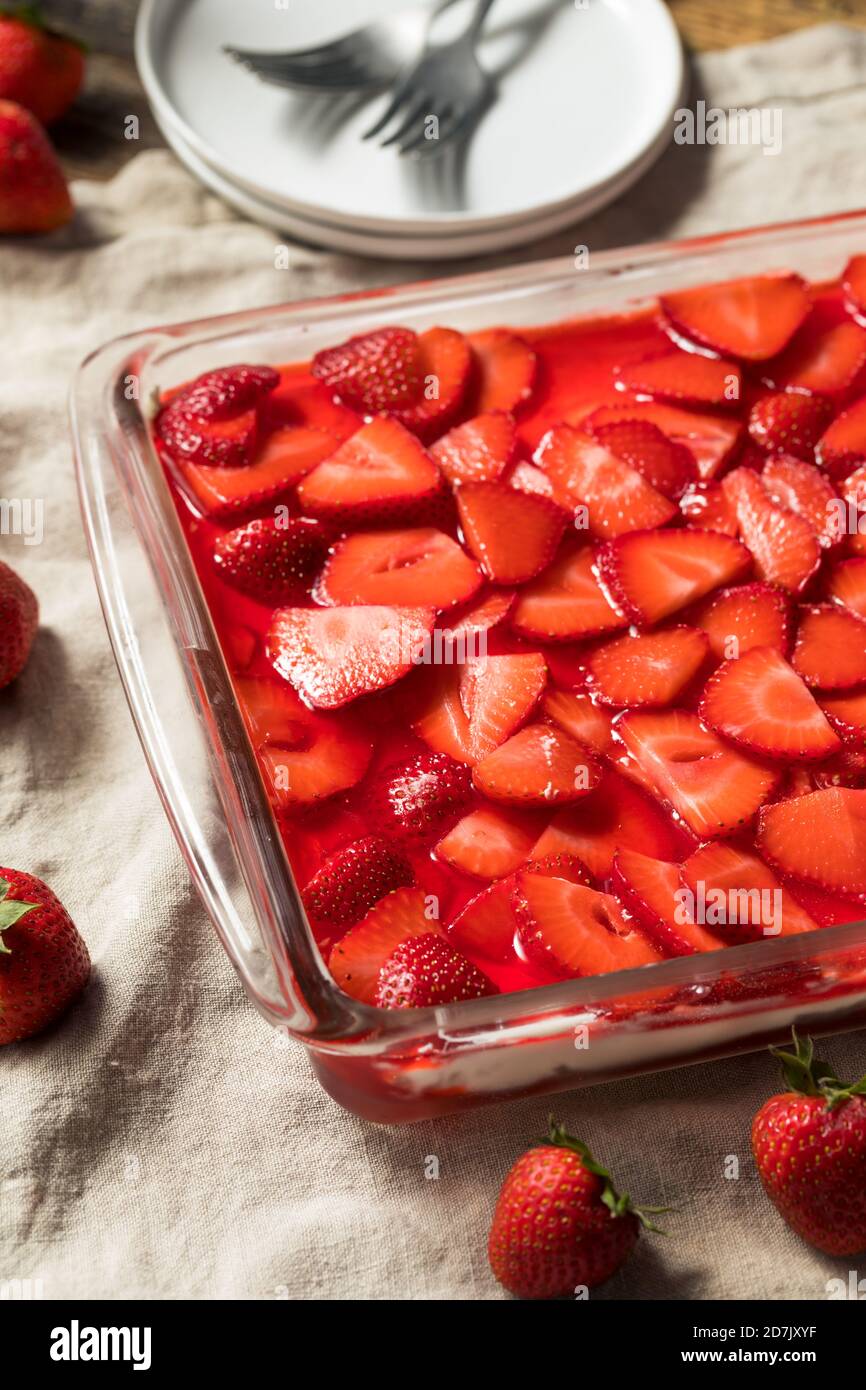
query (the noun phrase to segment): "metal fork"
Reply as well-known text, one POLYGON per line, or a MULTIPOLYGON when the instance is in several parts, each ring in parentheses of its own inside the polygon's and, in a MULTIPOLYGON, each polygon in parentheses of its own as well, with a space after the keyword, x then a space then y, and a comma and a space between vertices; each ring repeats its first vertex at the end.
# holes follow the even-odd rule
POLYGON ((365 140, 374 139, 399 118, 399 123, 382 142, 383 147, 397 145, 400 153, 435 153, 467 135, 496 94, 496 79, 481 68, 476 55, 477 42, 484 22, 495 0, 477 0, 473 16, 461 37, 444 45, 430 42, 419 60, 400 80, 387 109, 376 123, 364 136, 365 140), (435 135, 427 128, 431 117, 436 117, 435 135))
POLYGON ((294 51, 268 52, 251 51, 228 46, 223 49, 226 53, 265 82, 283 87, 332 91, 359 91, 380 89, 395 81, 421 51, 436 17, 456 0, 443 0, 437 5, 417 5, 371 23, 328 43, 294 51))

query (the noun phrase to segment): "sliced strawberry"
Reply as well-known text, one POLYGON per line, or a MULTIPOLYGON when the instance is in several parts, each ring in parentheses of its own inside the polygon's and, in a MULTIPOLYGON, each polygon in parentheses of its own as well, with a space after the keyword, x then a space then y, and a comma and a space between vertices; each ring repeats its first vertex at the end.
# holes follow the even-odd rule
POLYGON ((762 375, 771 388, 810 393, 839 398, 849 391, 866 363, 866 331, 855 323, 844 322, 830 327, 818 337, 796 338, 779 357, 765 366, 762 375))
POLYGON ((361 606, 326 609, 285 608, 275 612, 268 636, 268 656, 278 674, 293 685, 311 706, 327 709, 338 708, 361 695, 387 687, 411 671, 421 657, 433 627, 434 615, 431 609, 380 606, 361 606))
POLYGON ((435 751, 445 752, 462 762, 475 763, 501 745, 533 713, 547 681, 547 666, 543 657, 536 653, 519 653, 469 659, 463 665, 442 669, 433 680, 426 682, 422 700, 414 714, 412 729, 435 751))
POLYGON ((724 479, 722 486, 735 508, 741 537, 753 557, 758 576, 767 582, 778 584, 794 593, 800 592, 815 573, 820 563, 821 549, 814 529, 804 517, 775 504, 760 478, 748 468, 737 468, 724 479))
POLYGON ((608 754, 614 746, 611 731, 611 715, 597 706, 588 694, 549 689, 544 696, 541 707, 544 717, 558 725, 598 755, 608 754))
POLYGON ((866 322, 866 255, 860 255, 852 258, 848 263, 842 277, 842 283, 846 304, 850 312, 861 322, 866 322))
POLYGON ((621 388, 639 395, 692 404, 723 405, 741 400, 742 376, 740 368, 733 363, 691 352, 676 351, 621 367, 616 372, 617 383, 621 388))
POLYGON ((705 661, 709 648, 708 639, 701 630, 685 627, 676 627, 660 632, 619 638, 597 649, 588 659, 588 682, 601 703, 619 707, 649 705, 660 706, 669 704, 694 677, 705 661))
POLYGON ((750 437, 759 448, 770 453, 780 452, 810 463, 814 463, 815 449, 833 414, 833 408, 826 400, 806 395, 783 393, 765 395, 754 404, 749 415, 748 428, 750 437))
POLYGON ((614 897, 568 881, 522 871, 516 875, 513 900, 520 925, 520 935, 526 951, 555 974, 568 977, 592 976, 654 963, 663 957, 640 933, 630 929, 614 897))
POLYGON ((839 497, 828 504, 826 528, 833 541, 839 541, 848 536, 848 548, 852 554, 866 555, 866 464, 862 464, 838 485, 839 497))
POLYGON ((320 352, 313 359, 312 374, 334 393, 345 405, 364 414, 374 414, 394 411, 411 405, 419 398, 423 389, 419 342, 415 331, 397 327, 388 327, 355 337, 337 347, 320 352))
POLYGON ((279 376, 271 367, 239 365, 207 373, 179 391, 160 410, 155 421, 155 432, 175 462, 218 467, 238 467, 251 463, 258 435, 257 406, 278 386, 279 376))
POLYGON ((626 619, 613 605, 600 585, 595 572, 595 555, 590 547, 561 557, 539 580, 526 586, 519 595, 511 617, 512 628, 522 636, 532 640, 559 642, 573 641, 618 630, 626 626, 626 619))
POLYGON ((495 628, 507 618, 514 605, 517 594, 513 591, 489 591, 476 601, 447 620, 447 636, 452 643, 463 643, 467 652, 471 654, 482 654, 476 650, 476 639, 495 628))
POLYGON ((768 459, 762 473, 762 481, 773 502, 800 515, 811 525, 821 546, 827 548, 839 540, 838 500, 833 488, 825 476, 816 466, 785 455, 776 455, 768 459))
MULTIPOLYGON (((399 409, 397 416, 405 427, 426 440, 448 426, 462 403, 469 381, 472 364, 472 355, 469 344, 462 334, 450 328, 434 327, 419 336, 418 345, 420 357, 421 393, 414 402, 399 409)), ((484 413, 480 407, 477 414, 484 413)))
POLYGON ((737 752, 701 724, 697 716, 685 711, 637 712, 622 715, 614 725, 618 736, 654 788, 657 795, 669 803, 694 834, 702 838, 713 838, 733 833, 749 821, 776 786, 780 773, 737 752))
POLYGON ((601 780, 602 770, 592 754, 563 730, 548 724, 538 723, 526 727, 480 761, 474 769, 473 780, 477 789, 492 800, 527 805, 554 806, 578 800, 593 790, 601 780))
POLYGON ((301 896, 309 917, 321 940, 322 928, 346 928, 362 919, 376 903, 393 890, 414 884, 414 873, 409 862, 397 846, 378 836, 367 836, 339 850, 326 861, 306 886, 301 896))
POLYGON ((471 334, 469 339, 474 353, 476 380, 473 396, 474 411, 478 414, 491 411, 514 411, 527 402, 532 395, 537 372, 537 358, 534 352, 523 339, 505 330, 492 330, 471 334))
POLYGON ((715 730, 753 755, 811 761, 828 757, 838 749, 839 741, 801 678, 775 647, 757 647, 736 659, 723 663, 707 683, 700 705, 701 718, 715 730))
POLYGON ((834 892, 859 896, 866 895, 866 791, 844 788, 829 788, 803 796, 777 802, 764 808, 759 819, 757 846, 763 856, 779 871, 834 892))
POLYGON ((539 468, 533 464, 526 461, 521 461, 509 473, 507 480, 509 486, 519 491, 544 496, 552 499, 554 495, 554 487, 550 478, 539 468))
POLYGON ((866 621, 838 605, 826 604, 802 609, 799 629, 791 664, 807 684, 825 690, 845 690, 866 681, 866 621))
POLYGON ((691 616, 693 622, 707 633, 713 655, 720 660, 730 660, 757 647, 774 647, 785 656, 789 652, 792 634, 791 601, 787 591, 765 583, 754 583, 724 590, 712 596, 697 608, 691 616))
POLYGON ((803 280, 795 274, 773 274, 746 278, 679 291, 663 296, 660 302, 669 328, 673 333, 721 354, 748 361, 763 361, 780 353, 806 318, 810 308, 809 296, 803 280))
POLYGON ((556 814, 532 851, 533 861, 558 853, 570 854, 580 859, 599 882, 605 880, 611 875, 616 850, 625 848, 663 859, 681 859, 694 848, 694 839, 659 808, 656 802, 615 771, 608 771, 597 789, 583 801, 556 814))
POLYGON ((689 527, 710 531, 714 531, 731 536, 737 536, 738 528, 735 510, 721 485, 715 481, 692 483, 684 492, 680 500, 680 509, 689 527))
POLYGON ((485 807, 472 812, 457 823, 435 848, 437 856, 461 872, 483 879, 491 880, 505 877, 526 860, 538 836, 536 823, 526 816, 504 809, 485 807))
POLYGON ((400 531, 379 531, 348 536, 335 546, 314 590, 315 601, 326 605, 384 604, 445 609, 469 600, 481 586, 481 576, 476 566, 453 539, 438 530, 426 528, 400 531))
MULTIPOLYGON (((866 788, 866 726, 866 698, 862 694, 851 698, 858 702, 861 722, 858 744, 843 744, 841 751, 823 763, 810 769, 811 785, 803 790, 808 791, 834 786, 866 788)), ((831 723, 844 741, 845 735, 842 726, 828 714, 831 723)))
POLYGON ((779 935, 789 936, 815 930, 818 925, 782 885, 765 863, 748 849, 737 844, 713 842, 700 848, 681 866, 681 882, 689 890, 696 915, 727 944, 738 944, 779 935))
POLYGON ((788 892, 813 919, 819 927, 849 924, 863 919, 863 904, 856 899, 840 894, 831 893, 824 889, 800 882, 791 882, 788 892))
POLYGON ((841 562, 829 574, 826 585, 828 596, 844 606, 861 618, 866 618, 866 557, 856 557, 841 562))
POLYGON ((722 949, 724 942, 693 919, 682 891, 679 865, 659 860, 623 848, 615 856, 611 890, 647 940, 664 956, 682 956, 722 949))
POLYGON ((651 486, 639 472, 592 438, 566 424, 555 428, 545 436, 535 455, 535 461, 553 481, 555 499, 569 510, 586 507, 586 526, 592 536, 608 539, 633 531, 664 525, 676 515, 677 508, 668 498, 651 486))
POLYGON ((654 624, 741 575, 751 566, 750 554, 736 539, 716 533, 684 529, 666 531, 650 530, 631 534, 608 543, 598 551, 597 561, 599 577, 614 603, 621 607, 629 619, 639 625, 654 624))
POLYGON ((447 930, 459 947, 473 955, 479 955, 493 961, 503 961, 511 958, 517 925, 511 902, 513 887, 513 877, 509 876, 492 883, 466 904, 447 930))
POLYGON ((217 537, 213 553, 214 568, 221 579, 235 589, 258 602, 273 606, 299 599, 327 553, 328 536, 322 524, 314 520, 297 517, 282 524, 273 518, 256 520, 217 537))
POLYGON ((364 426, 302 480, 298 487, 298 495, 303 511, 311 515, 352 522, 413 512, 436 497, 441 485, 439 471, 417 439, 394 419, 380 418, 364 426))
POLYGON ((860 691, 840 694, 823 694, 820 701, 822 709, 830 724, 844 744, 860 750, 866 749, 866 693, 860 691))
POLYGON ((664 496, 678 501, 697 477, 697 468, 694 456, 684 444, 673 441, 649 420, 625 419, 616 422, 598 425, 592 432, 597 441, 641 474, 650 485, 664 496))
POLYGON ((437 833, 442 819, 458 815, 471 795, 470 770, 444 754, 425 752, 400 765, 392 766, 381 773, 370 789, 365 801, 365 809, 383 830, 411 840, 437 833))
POLYGON ((649 422, 658 428, 674 443, 686 447, 693 457, 700 477, 706 479, 714 478, 731 458, 742 437, 742 427, 739 422, 715 415, 684 410, 673 406, 655 402, 599 407, 583 420, 581 427, 596 435, 600 429, 610 424, 628 421, 649 422))
POLYGON ((329 433, 318 429, 287 427, 272 435, 249 466, 224 468, 185 463, 178 465, 183 486, 197 510, 216 519, 226 519, 235 514, 243 515, 285 496, 301 478, 334 453, 340 442, 329 433))
POLYGON ((272 802, 281 810, 289 811, 349 789, 363 778, 371 760, 373 748, 369 737, 349 716, 317 714, 308 709, 289 687, 269 680, 240 679, 235 682, 240 707, 272 802))
POLYGON ((497 481, 508 467, 513 457, 516 445, 516 429, 513 417, 506 412, 496 411, 480 415, 451 430, 432 447, 431 455, 450 483, 497 481))
POLYGON ((493 995, 499 992, 496 986, 439 933, 431 933, 402 942, 380 969, 374 1003, 380 1008, 401 1009, 432 1007, 493 995))
POLYGON ((223 628, 220 634, 220 640, 231 670, 235 672, 244 672, 250 669, 258 649, 258 639, 255 632, 244 625, 233 624, 223 628))
POLYGON ((837 416, 819 439, 816 449, 816 460, 826 468, 832 478, 843 477, 866 459, 866 397, 863 397, 837 416))
POLYGON ((468 547, 490 579, 497 583, 510 585, 523 583, 541 573, 553 559, 565 529, 566 515, 560 508, 546 498, 519 493, 502 483, 471 483, 460 486, 457 499, 461 527, 468 547))
POLYGON ((412 938, 441 933, 441 927, 428 915, 428 901, 421 889, 406 887, 396 890, 381 900, 358 925, 354 926, 334 947, 329 958, 328 967, 337 984, 344 992, 365 1003, 371 1004, 375 1002, 380 970, 399 945, 412 938))

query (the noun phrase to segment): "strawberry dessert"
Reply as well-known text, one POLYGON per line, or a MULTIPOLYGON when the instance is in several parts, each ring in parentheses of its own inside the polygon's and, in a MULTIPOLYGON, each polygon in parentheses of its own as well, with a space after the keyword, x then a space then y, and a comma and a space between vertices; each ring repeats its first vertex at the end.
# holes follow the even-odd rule
POLYGON ((815 286, 784 272, 676 292, 631 313, 512 332, 385 327, 328 347, 307 364, 224 366, 163 397, 153 432, 277 823, 321 954, 339 988, 364 1003, 392 1010, 443 1004, 630 968, 861 919, 866 901, 866 519, 866 269, 866 257, 851 262, 838 283, 815 286))

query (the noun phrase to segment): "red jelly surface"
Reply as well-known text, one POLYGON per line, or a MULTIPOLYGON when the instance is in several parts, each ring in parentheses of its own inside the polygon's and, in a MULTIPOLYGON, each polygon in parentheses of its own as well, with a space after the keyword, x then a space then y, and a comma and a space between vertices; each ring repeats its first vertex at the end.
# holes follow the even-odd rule
MULTIPOLYGON (((186 538, 271 791, 281 754, 330 760, 324 777, 291 774, 289 794, 271 799, 301 893, 329 860, 374 834, 408 864, 438 929, 503 993, 739 942, 858 919, 866 890, 866 578, 866 544, 858 529, 866 458, 866 333, 855 287, 865 277, 849 274, 845 285, 793 288, 778 309, 765 279, 624 315, 469 337, 423 338, 418 379, 382 355, 382 378, 398 404, 390 413, 434 460, 439 439, 470 418, 511 405, 517 444, 493 481, 442 479, 436 497, 345 511, 323 503, 317 470, 366 424, 360 385, 340 391, 308 363, 279 368, 279 385, 252 404, 238 397, 207 405, 205 427, 246 451, 245 463, 213 467, 157 425, 159 447, 186 538), (217 541, 256 518, 298 519, 304 495, 313 499, 333 554, 345 537, 432 529, 457 541, 474 565, 516 566, 539 545, 536 573, 515 583, 484 580, 470 598, 438 613, 437 628, 451 631, 463 613, 517 590, 516 601, 484 635, 487 658, 537 654, 525 710, 464 757, 473 785, 414 834, 381 814, 383 784, 414 758, 439 751, 450 667, 434 643, 428 660, 378 688, 291 720, 270 711, 260 692, 299 687, 305 709, 314 704, 285 651, 279 675, 270 634, 276 610, 321 608, 321 566, 280 603, 254 600, 213 563, 217 541), (507 823, 516 862, 496 879, 456 868, 437 848, 469 814, 486 811, 507 823), (766 919, 735 920, 730 905, 738 891, 765 894, 766 919), (440 412, 418 405, 431 378, 451 395, 440 412), (676 890, 690 890, 699 915, 691 924, 675 917, 676 890), (467 930, 457 919, 483 893, 491 910, 467 930), (782 313, 791 318, 786 345, 762 356, 782 313), (570 788, 560 763, 575 752, 582 785, 570 788), (725 892, 728 908, 706 916, 707 893, 725 892), (501 493, 527 498, 514 523, 501 493), (539 765, 552 741, 551 779, 539 785, 539 765), (437 727, 431 741, 419 735, 419 711, 437 727), (296 475, 280 486, 280 466, 296 457, 296 475), (556 603, 544 584, 566 574, 556 603), (537 536, 528 495, 540 496, 537 536), (349 786, 328 794, 330 772, 349 786), (525 873, 522 864, 541 859, 543 872, 525 873), (529 386, 519 376, 535 356, 529 386)), ((310 919, 326 960, 379 910, 365 902, 364 923, 352 907, 310 919)), ((397 927, 388 950, 373 943, 363 965, 370 979, 333 967, 340 985, 374 1003, 376 973, 401 935, 397 927)), ((178 427, 195 437, 199 407, 194 399, 178 427)), ((401 342, 370 347, 374 378, 377 355, 405 351, 401 342)))

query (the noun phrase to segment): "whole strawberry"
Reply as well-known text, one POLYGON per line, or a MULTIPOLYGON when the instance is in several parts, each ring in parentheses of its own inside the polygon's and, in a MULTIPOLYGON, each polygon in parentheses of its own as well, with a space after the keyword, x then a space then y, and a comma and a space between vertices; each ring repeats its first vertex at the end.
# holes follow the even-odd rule
POLYGON ((622 1266, 637 1242, 641 1224, 652 1230, 645 1213, 633 1207, 627 1194, 616 1193, 609 1172, 596 1162, 585 1144, 569 1135, 551 1119, 549 1140, 530 1149, 515 1163, 505 1179, 496 1206, 488 1244, 489 1259, 495 1277, 515 1296, 526 1299, 570 1297, 580 1288, 592 1288, 606 1281, 622 1266))
POLYGON ((85 61, 83 48, 74 41, 52 32, 43 26, 35 7, 29 6, 18 13, 0 13, 0 98, 16 102, 27 109, 45 126, 64 114, 78 94, 83 81, 85 61))
POLYGON ((38 624, 38 602, 31 589, 9 566, 0 561, 0 690, 8 685, 19 675, 26 665, 38 624))
POLYGON ((852 1086, 843 1085, 828 1066, 815 1058, 812 1039, 800 1039, 794 1032, 794 1053, 770 1049, 783 1065, 783 1076, 790 1089, 771 1098, 756 1115, 752 1127, 752 1148, 764 1191, 796 1234, 820 1250, 832 1256, 852 1256, 866 1250, 866 1076, 852 1086))
POLYGON ((85 944, 68 914, 53 892, 38 878, 15 870, 0 868, 0 1044, 21 1041, 45 1029, 63 1014, 84 988, 90 973, 90 958, 85 944))
POLYGON ((13 102, 0 100, 0 233, 20 234, 52 231, 66 224, 73 216, 73 207, 66 182, 57 158, 45 132, 31 113, 13 102))
POLYGON ((439 934, 433 932, 409 938, 400 944, 382 965, 379 973, 375 1002, 378 1007, 394 1009, 429 1007, 489 996, 498 993, 496 986, 464 956, 439 934))

